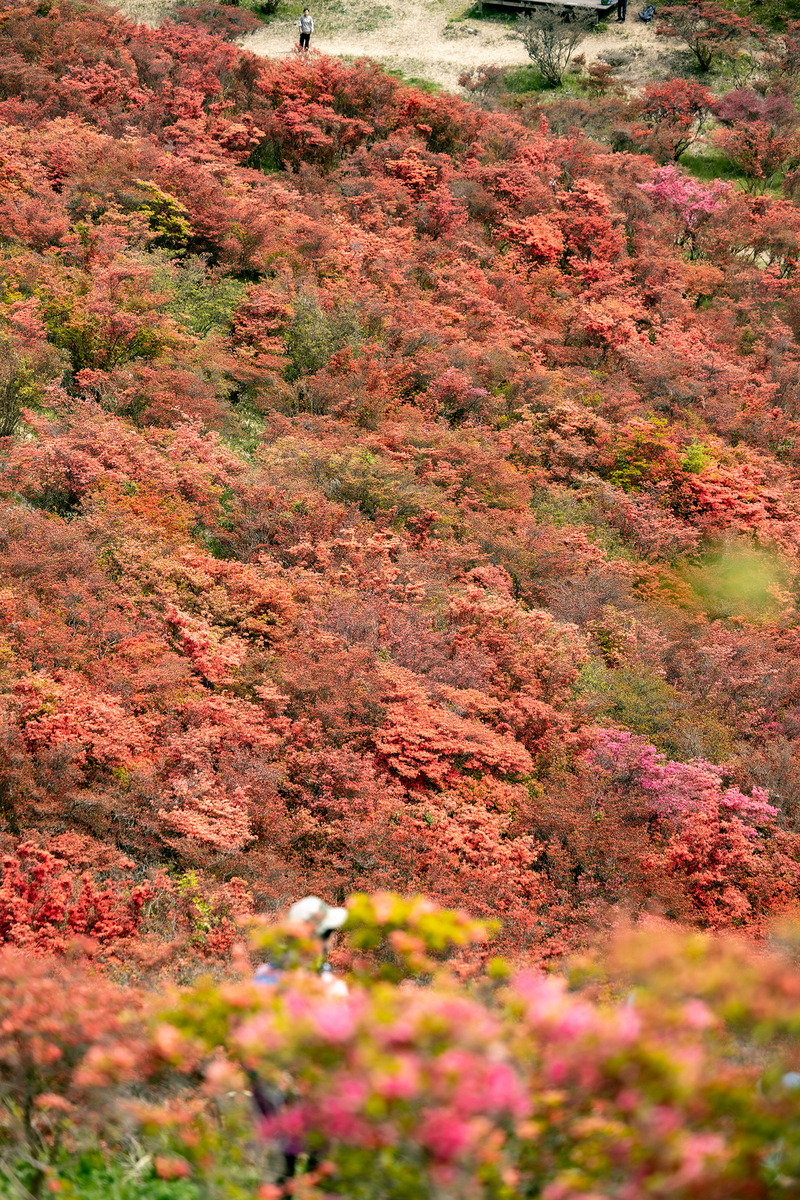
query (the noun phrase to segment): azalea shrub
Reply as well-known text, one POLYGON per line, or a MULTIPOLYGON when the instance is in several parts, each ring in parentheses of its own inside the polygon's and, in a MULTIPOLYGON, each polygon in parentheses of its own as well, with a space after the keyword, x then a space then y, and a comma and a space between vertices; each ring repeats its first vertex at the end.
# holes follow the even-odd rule
POLYGON ((270 1198, 283 1195, 434 1196, 627 1197, 635 1190, 668 1196, 773 1197, 787 1194, 800 1167, 797 1114, 800 1092, 798 930, 791 921, 772 929, 769 949, 711 933, 691 933, 657 916, 618 930, 595 949, 547 972, 491 956, 490 930, 428 902, 381 893, 351 898, 339 976, 321 975, 291 923, 254 926, 251 953, 285 965, 257 984, 243 945, 227 978, 206 977, 150 996, 102 980, 76 945, 71 965, 55 958, 32 961, 14 949, 0 955, 0 996, 4 1033, 0 1056, 3 1153, 0 1186, 12 1196, 25 1179, 31 1191, 90 1191, 127 1160, 131 1194, 270 1198), (393 978, 363 970, 364 943, 400 958, 413 943, 412 956, 393 978), (280 1182, 283 1146, 299 1150, 299 1175, 285 1186, 280 1182), (483 970, 464 973, 459 946, 483 946, 483 970), (254 1087, 278 1099, 266 1117, 251 1102, 254 1087), (355 971, 346 970, 347 955, 355 952, 355 971))
MULTIPOLYGON (((533 964, 562 958, 614 924, 620 904, 636 915, 655 907, 696 927, 762 929, 791 903, 800 846, 798 834, 796 584, 800 543, 798 209, 763 186, 781 170, 792 194, 792 31, 770 43, 758 87, 733 86, 719 101, 700 83, 665 79, 630 97, 605 69, 589 71, 592 114, 579 96, 496 108, 495 72, 482 73, 485 106, 416 91, 371 63, 297 54, 279 62, 258 58, 195 22, 141 28, 95 4, 26 4, 0 11, 0 343, 6 365, 0 373, 0 942, 46 956, 89 938, 95 962, 138 982, 229 961, 241 916, 279 911, 304 894, 416 893, 498 926, 498 947, 533 964), (599 722, 609 735, 640 736, 685 774, 686 804, 668 813, 642 782, 596 756, 599 722), (694 179, 683 167, 714 111, 722 140, 786 147, 749 164, 751 189, 694 179), (763 821, 752 823, 722 802, 731 790, 764 797, 763 821)), ((742 65, 760 35, 748 20, 704 3, 673 13, 667 35, 689 34, 718 61, 742 65)), ((366 943, 363 963, 388 975, 405 965, 366 943)))
MULTIPOLYGON (((460 1196, 625 1197, 634 1191, 679 1196, 776 1196, 793 1183, 800 1152, 795 1125, 800 1086, 797 1002, 800 983, 792 952, 796 929, 781 930, 782 950, 755 953, 743 942, 686 932, 655 918, 637 930, 620 930, 601 952, 574 960, 566 972, 543 973, 495 961, 481 979, 466 987, 446 965, 426 984, 417 976, 398 981, 349 977, 346 992, 303 968, 290 970, 267 988, 243 980, 217 985, 208 980, 182 993, 161 1015, 190 1056, 205 1056, 208 1088, 229 1091, 248 1076, 278 1088, 286 1100, 272 1116, 259 1120, 259 1137, 278 1146, 293 1141, 309 1154, 307 1173, 291 1187, 310 1195, 460 1196)), ((181 1151, 181 1128, 172 1127, 173 1151, 196 1163, 197 1125, 181 1151)), ((427 906, 429 928, 447 939, 453 917, 427 906)), ((362 928, 362 898, 350 909, 355 930, 362 928)), ((283 1189, 269 1180, 259 1195, 278 1198, 283 1189)), ((375 896, 375 908, 389 905, 391 897, 375 896)))

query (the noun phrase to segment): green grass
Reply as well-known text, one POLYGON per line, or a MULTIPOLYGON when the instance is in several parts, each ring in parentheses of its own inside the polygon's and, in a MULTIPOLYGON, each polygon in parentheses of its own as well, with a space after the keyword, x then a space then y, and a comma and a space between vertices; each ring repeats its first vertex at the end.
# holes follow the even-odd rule
POLYGON ((505 90, 514 95, 553 90, 551 85, 547 82, 535 66, 531 64, 511 69, 506 72, 504 78, 504 84, 505 90))
MULTIPOLYGON (((712 146, 707 146, 700 149, 686 152, 680 159, 680 167, 705 184, 718 180, 731 181, 737 189, 747 190, 747 179, 732 167, 723 153, 712 146)), ((774 197, 781 197, 783 174, 779 172, 773 178, 770 186, 766 189, 765 194, 774 197)))
POLYGON ((391 7, 384 5, 374 5, 361 12, 356 18, 354 29, 359 33, 370 32, 391 21, 394 15, 391 7))
MULTIPOLYGON (((59 1196, 76 1200, 202 1200, 203 1193, 195 1182, 184 1180, 162 1180, 157 1177, 149 1156, 136 1163, 126 1161, 106 1162, 99 1153, 86 1153, 65 1161, 49 1178, 60 1185, 59 1196)), ((27 1200, 39 1190, 44 1197, 55 1194, 46 1186, 37 1185, 37 1173, 28 1163, 18 1163, 7 1172, 0 1173, 0 1196, 13 1200, 27 1200)))
POLYGON ((247 10, 263 24, 268 25, 276 16, 278 12, 267 12, 262 3, 257 0, 244 0, 240 7, 247 10))
POLYGON ((433 81, 414 76, 409 76, 399 69, 392 69, 384 68, 385 73, 418 90, 430 94, 436 94, 442 91, 441 86, 433 81))
POLYGON ((234 405, 230 420, 222 432, 221 440, 232 452, 244 458, 251 458, 264 442, 265 421, 263 413, 257 408, 249 397, 243 396, 234 405))
MULTIPOLYGON (((248 1109, 247 1125, 227 1128, 216 1145, 213 1164, 206 1172, 190 1166, 191 1177, 165 1179, 158 1176, 154 1164, 154 1157, 137 1144, 114 1151, 96 1146, 70 1152, 62 1150, 50 1167, 42 1170, 22 1153, 17 1157, 0 1155, 0 1200, 44 1200, 55 1195, 67 1200, 253 1200, 260 1185, 273 1175, 274 1163, 262 1142, 250 1141, 250 1118, 248 1109)), ((179 1164, 184 1161, 167 1148, 161 1151, 167 1161, 179 1164)))
POLYGON ((569 97, 584 97, 587 89, 582 86, 581 76, 571 66, 567 67, 561 85, 554 85, 544 78, 535 65, 530 64, 509 69, 504 73, 502 81, 502 92, 518 97, 536 94, 550 94, 553 99, 569 97))
POLYGON ((681 156, 680 166, 689 173, 702 182, 707 183, 720 179, 733 182, 738 186, 745 187, 744 177, 732 168, 724 154, 711 146, 700 150, 688 151, 681 156))
MULTIPOLYGON (((240 0, 241 5, 253 13, 266 26, 276 20, 296 19, 308 4, 308 0, 282 0, 274 11, 267 12, 262 0, 240 0)), ((326 14, 329 9, 335 9, 336 5, 326 5, 326 14)))

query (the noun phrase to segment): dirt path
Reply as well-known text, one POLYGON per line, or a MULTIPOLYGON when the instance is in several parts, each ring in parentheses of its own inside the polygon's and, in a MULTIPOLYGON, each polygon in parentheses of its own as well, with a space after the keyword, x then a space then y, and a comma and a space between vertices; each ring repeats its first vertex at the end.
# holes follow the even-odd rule
MULTIPOLYGON (((463 17, 464 0, 343 0, 308 0, 317 27, 311 45, 324 53, 349 58, 367 56, 379 60, 388 70, 399 70, 407 77, 432 81, 451 92, 459 93, 458 78, 463 71, 489 64, 506 67, 527 65, 529 60, 522 44, 512 36, 508 25, 494 21, 463 17)), ((588 62, 607 54, 631 57, 617 74, 633 83, 657 76, 660 47, 656 45, 654 29, 636 20, 636 12, 647 0, 632 0, 626 25, 617 25, 613 18, 606 32, 591 33, 581 48, 588 62)), ((290 53, 297 40, 297 4, 289 3, 270 23, 241 41, 242 46, 261 56, 278 58, 290 53)), ((169 0, 120 0, 118 7, 135 20, 155 25, 170 8, 169 0)))
MULTIPOLYGON (((486 20, 457 18, 463 11, 463 1, 457 5, 440 0, 382 0, 382 4, 369 6, 356 0, 335 5, 340 11, 328 15, 328 3, 312 10, 317 28, 311 44, 325 53, 352 58, 366 56, 378 59, 386 68, 402 71, 405 76, 433 81, 448 91, 459 92, 458 77, 463 71, 488 64, 506 67, 527 65, 530 61, 521 42, 512 37, 508 25, 486 20)), ((592 33, 581 48, 589 62, 605 53, 633 52, 632 60, 622 73, 633 78, 652 73, 658 53, 653 29, 634 19, 621 26, 613 23, 605 33, 592 33)), ((250 51, 270 57, 284 56, 297 39, 296 18, 279 18, 241 42, 250 51)))

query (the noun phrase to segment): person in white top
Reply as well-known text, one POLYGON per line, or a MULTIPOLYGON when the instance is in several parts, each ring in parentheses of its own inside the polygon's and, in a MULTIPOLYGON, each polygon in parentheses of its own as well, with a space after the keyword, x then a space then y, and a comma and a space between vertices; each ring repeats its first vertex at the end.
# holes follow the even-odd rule
POLYGON ((314 32, 314 22, 308 8, 305 8, 298 21, 298 25, 300 32, 300 46, 301 50, 309 51, 311 34, 314 32))
POLYGON ((346 984, 340 980, 336 980, 327 959, 327 954, 330 938, 347 922, 348 910, 342 907, 331 907, 316 896, 308 896, 292 905, 287 918, 294 924, 304 926, 305 935, 310 938, 314 937, 320 940, 322 951, 319 972, 329 989, 340 994, 347 994, 346 984), (335 987, 338 982, 340 989, 335 987))
MULTIPOLYGON (((332 935, 344 925, 348 915, 347 908, 330 906, 316 896, 308 896, 292 905, 288 914, 288 922, 295 927, 302 937, 309 939, 318 939, 320 954, 318 970, 326 985, 334 994, 347 994, 347 987, 343 980, 337 980, 327 961, 328 946, 332 935)), ((284 968, 280 964, 264 963, 255 972, 255 982, 262 984, 277 983, 284 968)))

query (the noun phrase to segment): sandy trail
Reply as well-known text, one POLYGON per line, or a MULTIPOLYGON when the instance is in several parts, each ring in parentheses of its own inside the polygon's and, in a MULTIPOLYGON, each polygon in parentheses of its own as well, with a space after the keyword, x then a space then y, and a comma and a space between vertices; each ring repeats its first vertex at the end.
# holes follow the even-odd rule
MULTIPOLYGON (((366 56, 379 60, 387 69, 401 70, 404 75, 433 81, 450 92, 460 92, 457 79, 463 71, 489 64, 505 67, 522 66, 530 62, 522 43, 511 35, 509 26, 497 22, 470 18, 466 20, 453 19, 463 11, 463 4, 455 8, 445 3, 420 3, 413 0, 388 0, 372 8, 343 0, 333 20, 327 18, 326 5, 312 10, 316 26, 312 46, 326 54, 351 58, 366 56), (359 30, 359 25, 375 21, 375 28, 359 30)), ((654 29, 636 20, 634 11, 624 26, 612 23, 607 32, 591 33, 580 48, 589 62, 608 53, 633 52, 632 62, 620 72, 627 77, 652 76, 661 47, 656 45, 654 29)), ((254 53, 274 58, 284 56, 297 40, 296 18, 278 18, 240 43, 254 53)))

